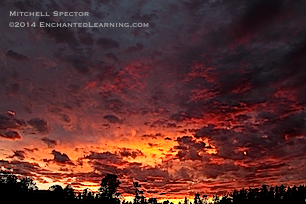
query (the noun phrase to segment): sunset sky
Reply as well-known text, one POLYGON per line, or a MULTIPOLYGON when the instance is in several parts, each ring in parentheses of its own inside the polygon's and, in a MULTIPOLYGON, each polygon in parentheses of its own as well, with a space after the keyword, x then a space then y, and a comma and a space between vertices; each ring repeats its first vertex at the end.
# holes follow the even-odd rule
POLYGON ((117 174, 121 182, 120 191, 125 197, 134 194, 132 182, 138 180, 146 197, 173 198, 193 197, 196 192, 208 195, 219 194, 236 189, 269 185, 298 185, 306 183, 306 13, 306 2, 302 0, 232 0, 192 0, 151 0, 126 1, 122 0, 77 0, 71 1, 49 0, 34 1, 26 0, 2 0, 0 4, 1 25, 0 45, 0 167, 34 179, 40 189, 46 189, 55 184, 66 185, 71 184, 73 188, 97 190, 102 178, 108 173, 117 174), (46 28, 38 27, 9 27, 10 22, 34 22, 87 23, 149 23, 149 27, 46 28), (10 16, 10 11, 23 12, 46 12, 61 11, 88 12, 90 16, 40 16, 24 17, 10 16))

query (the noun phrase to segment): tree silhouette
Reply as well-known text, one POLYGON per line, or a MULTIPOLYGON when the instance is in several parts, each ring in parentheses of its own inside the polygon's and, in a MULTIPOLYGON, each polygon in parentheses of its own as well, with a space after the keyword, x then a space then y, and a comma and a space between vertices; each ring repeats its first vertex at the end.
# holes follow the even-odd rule
POLYGON ((63 190, 64 197, 65 199, 70 201, 74 199, 75 197, 75 192, 73 188, 72 189, 71 185, 67 185, 63 190))
POLYGON ((149 198, 148 200, 148 204, 157 204, 158 203, 156 198, 149 198))
POLYGON ((38 189, 35 182, 34 183, 33 179, 29 178, 22 178, 19 183, 20 185, 20 186, 24 192, 33 192, 33 191, 38 189))
POLYGON ((84 189, 81 195, 81 196, 82 201, 89 203, 93 201, 95 199, 94 194, 92 191, 87 188, 85 189, 84 189))
POLYGON ((58 200, 63 200, 64 198, 64 189, 59 185, 54 185, 50 187, 49 190, 50 191, 52 195, 51 200, 55 201, 58 200))
POLYGON ((118 188, 120 184, 120 182, 117 178, 117 175, 111 174, 107 174, 102 180, 101 185, 100 183, 101 187, 99 188, 100 198, 103 200, 110 203, 120 203, 119 197, 120 193, 118 192, 118 188))
POLYGON ((134 202, 132 203, 136 204, 140 204, 141 202, 141 198, 139 194, 140 194, 140 192, 138 188, 140 187, 140 184, 137 182, 133 182, 134 187, 135 189, 135 193, 134 202))
POLYGON ((33 196, 33 192, 37 189, 35 182, 31 179, 30 178, 26 178, 18 179, 18 177, 11 172, 1 170, 0 173, 0 192, 2 196, 3 197, 7 198, 12 202, 16 202, 29 199, 29 197, 33 196))
POLYGON ((162 203, 164 204, 168 204, 171 203, 167 200, 166 200, 162 203))
POLYGON ((203 203, 201 199, 200 198, 200 194, 198 193, 196 193, 194 199, 194 204, 202 204, 203 203))

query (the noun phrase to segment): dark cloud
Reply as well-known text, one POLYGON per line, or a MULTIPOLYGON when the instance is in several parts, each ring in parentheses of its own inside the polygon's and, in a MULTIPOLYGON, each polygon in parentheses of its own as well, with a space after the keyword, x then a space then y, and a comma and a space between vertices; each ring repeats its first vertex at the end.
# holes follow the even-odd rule
POLYGON ((189 173, 189 169, 183 167, 181 168, 176 172, 178 176, 179 176, 181 180, 185 180, 188 181, 192 179, 189 174, 188 171, 189 173))
POLYGON ((71 121, 71 117, 70 119, 69 115, 63 113, 59 114, 59 115, 62 121, 69 123, 71 121))
POLYGON ((0 115, 0 130, 15 129, 17 129, 21 127, 26 125, 25 121, 18 119, 17 119, 13 117, 8 117, 4 115, 0 115))
POLYGON ((86 56, 88 55, 86 54, 81 54, 65 55, 62 53, 60 53, 56 55, 59 59, 65 63, 66 63, 74 68, 78 73, 83 74, 87 74, 91 71, 90 70, 89 68, 91 63, 89 60, 86 56))
POLYGON ((11 156, 8 157, 11 158, 12 158, 16 157, 21 160, 25 159, 26 157, 26 153, 24 151, 20 150, 15 150, 17 151, 12 151, 15 153, 11 156))
POLYGON ((80 42, 81 43, 88 46, 92 46, 94 42, 94 39, 92 34, 86 31, 86 29, 82 28, 81 28, 77 34, 78 34, 78 38, 80 42))
POLYGON ((19 61, 23 63, 27 62, 28 60, 29 62, 29 58, 27 56, 23 55, 11 50, 8 50, 6 53, 6 57, 19 61))
POLYGON ((198 142, 190 136, 184 136, 182 137, 178 137, 177 140, 179 144, 180 145, 193 147, 199 149, 203 148, 205 147, 205 143, 203 142, 198 142))
POLYGON ((57 141, 46 137, 45 137, 41 139, 46 145, 47 143, 48 148, 53 148, 57 145, 57 141))
POLYGON ((117 41, 110 38, 109 38, 101 37, 103 38, 99 38, 97 41, 97 44, 102 48, 106 50, 108 50, 114 48, 119 48, 119 42, 117 42, 117 41))
POLYGON ((108 161, 110 165, 114 164, 118 165, 122 165, 128 163, 125 161, 123 161, 121 156, 117 156, 119 155, 106 151, 108 152, 97 153, 99 152, 90 152, 92 153, 84 158, 92 160, 98 160, 93 164, 97 165, 99 163, 104 161, 104 162, 108 161))
POLYGON ((148 134, 142 135, 142 137, 147 138, 157 139, 157 138, 165 136, 161 133, 157 133, 155 134, 148 134))
POLYGON ((150 127, 165 127, 165 126, 167 122, 167 120, 157 120, 153 122, 150 127))
POLYGON ((119 60, 117 56, 115 54, 111 53, 106 53, 105 56, 106 57, 113 60, 115 62, 117 62, 119 60))
POLYGON ((4 137, 3 138, 15 140, 16 139, 20 139, 22 138, 19 132, 15 131, 12 131, 11 130, 4 132, 0 133, 0 137, 4 137))
POLYGON ((50 127, 48 122, 41 118, 34 118, 30 120, 27 123, 30 125, 36 130, 40 133, 43 134, 48 134, 50 131, 50 127))
POLYGON ((143 48, 144 46, 142 44, 138 43, 134 46, 131 46, 127 48, 125 48, 127 49, 123 52, 128 53, 138 52, 144 49, 143 48))
POLYGON ((102 69, 102 73, 96 75, 97 80, 102 82, 105 81, 111 81, 116 79, 116 75, 118 74, 114 68, 113 66, 104 66, 106 65, 102 66, 103 70, 102 69))
POLYGON ((285 0, 273 0, 269 1, 260 0, 256 1, 251 1, 251 2, 245 14, 242 19, 242 21, 239 26, 240 26, 240 33, 239 37, 242 37, 242 35, 248 35, 253 34, 256 32, 260 31, 273 23, 273 21, 277 20, 278 15, 281 15, 282 8, 285 4, 285 0))
MULTIPOLYGON (((55 39, 56 42, 59 43, 66 43, 71 46, 73 46, 73 47, 78 45, 78 42, 73 31, 73 30, 67 27, 49 27, 47 26, 43 28, 43 30, 48 37, 55 39)), ((39 20, 39 22, 46 23, 58 23, 47 17, 40 17, 39 20)), ((61 21, 61 23, 65 23, 63 22, 61 21)))
POLYGON ((19 132, 18 131, 23 129, 26 125, 25 121, 24 121, 20 119, 16 119, 14 116, 10 116, 0 115, 0 137, 4 137, 3 138, 15 140, 16 139, 21 139, 21 136, 19 132))
POLYGON ((18 83, 12 83, 8 85, 5 87, 5 89, 7 94, 15 94, 19 92, 20 88, 20 84, 18 83))
POLYGON ((148 144, 150 148, 156 147, 160 146, 158 144, 154 143, 148 143, 148 144))
POLYGON ((204 175, 208 178, 212 178, 215 179, 219 176, 226 175, 224 174, 229 174, 234 171, 238 171, 240 168, 231 163, 231 164, 218 165, 214 164, 206 164, 203 168, 202 170, 204 175))
POLYGON ((170 118, 172 120, 178 121, 182 121, 187 118, 187 116, 185 112, 179 112, 181 113, 176 113, 171 115, 170 118))
POLYGON ((96 152, 90 152, 92 153, 84 158, 89 159, 99 159, 97 160, 102 159, 115 159, 115 160, 119 158, 117 155, 109 152, 98 153, 96 152))
POLYGON ((106 109, 112 110, 112 111, 116 112, 120 112, 124 106, 124 103, 119 99, 113 99, 106 101, 105 108, 106 109))
MULTIPOLYGON (((32 163, 23 161, 13 160, 12 161, 0 160, 0 165, 6 169, 14 170, 13 171, 14 173, 23 175, 24 176, 33 176, 36 174, 34 173, 39 173, 43 171, 37 163, 32 163)), ((47 173, 47 171, 44 172, 47 173)))
POLYGON ((185 136, 181 137, 178 137, 177 139, 177 143, 178 141, 179 145, 173 147, 178 150, 179 150, 176 156, 181 160, 200 160, 204 159, 200 156, 199 152, 205 152, 205 143, 201 141, 196 141, 193 137, 189 136, 185 136))
POLYGON ((153 13, 149 14, 141 14, 141 13, 137 11, 138 12, 134 12, 136 13, 130 17, 134 20, 136 20, 147 23, 147 22, 151 22, 159 20, 158 19, 158 18, 157 14, 153 13))
POLYGON ((63 164, 74 165, 74 164, 65 153, 62 153, 58 151, 54 150, 52 150, 52 153, 54 157, 53 161, 59 164, 63 164))
POLYGON ((121 123, 122 121, 117 117, 113 115, 106 115, 105 117, 104 115, 104 120, 105 118, 108 122, 113 123, 121 123))
POLYGON ((154 183, 156 185, 154 186, 166 185, 168 181, 172 179, 172 177, 169 173, 168 171, 160 169, 161 168, 156 167, 152 167, 148 166, 143 168, 139 165, 136 163, 132 163, 124 169, 123 170, 122 172, 127 175, 132 179, 133 178, 140 182, 146 182, 150 181, 154 183), (155 181, 158 180, 159 180, 159 182, 155 181))
POLYGON ((122 148, 121 150, 120 148, 119 154, 123 157, 132 157, 134 160, 136 157, 143 156, 144 156, 143 152, 137 149, 138 150, 134 150, 127 148, 122 148))
POLYGON ((31 148, 33 149, 28 148, 24 148, 25 150, 32 153, 32 152, 37 151, 38 151, 38 148, 31 148))
POLYGON ((202 128, 202 129, 196 131, 195 136, 198 137, 208 136, 209 137, 214 134, 214 125, 212 124, 208 124, 207 126, 202 128))
POLYGON ((42 3, 42 2, 37 3, 37 4, 30 1, 16 1, 12 4, 21 11, 32 11, 39 10, 43 8, 42 3))
POLYGON ((275 121, 272 120, 271 123, 273 124, 271 128, 271 133, 275 134, 275 136, 279 136, 288 139, 292 137, 302 136, 305 137, 306 133, 306 127, 305 114, 293 114, 289 116, 275 121))

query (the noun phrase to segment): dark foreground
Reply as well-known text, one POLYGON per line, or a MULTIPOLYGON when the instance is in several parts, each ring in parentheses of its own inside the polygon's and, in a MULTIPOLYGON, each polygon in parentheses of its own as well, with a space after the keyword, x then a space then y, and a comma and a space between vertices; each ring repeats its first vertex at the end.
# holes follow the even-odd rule
MULTIPOLYGON (((22 202, 31 203, 53 203, 57 204, 62 203, 90 203, 125 204, 131 204, 133 203, 124 201, 123 200, 118 191, 120 183, 116 175, 108 174, 102 179, 101 186, 98 192, 93 192, 88 189, 83 190, 82 192, 76 193, 74 189, 69 185, 64 188, 58 185, 54 185, 49 188, 49 190, 39 190, 31 178, 19 178, 10 172, 4 171, 0 171, 0 191, 1 201, 6 201, 12 203, 22 202)), ((270 187, 264 185, 260 188, 254 188, 235 190, 225 195, 220 200, 216 195, 214 198, 214 203, 253 204, 268 204, 272 203, 283 204, 298 204, 305 203, 306 195, 306 189, 305 185, 289 187, 282 186, 270 187)), ((134 191, 135 195, 133 204, 159 204, 158 203, 156 198, 145 198, 139 189, 140 185, 138 183, 134 183, 134 191)), ((208 203, 206 195, 201 195, 196 193, 193 200, 184 199, 181 204, 203 204, 208 203)), ((170 204, 170 201, 164 201, 163 204, 170 204)))

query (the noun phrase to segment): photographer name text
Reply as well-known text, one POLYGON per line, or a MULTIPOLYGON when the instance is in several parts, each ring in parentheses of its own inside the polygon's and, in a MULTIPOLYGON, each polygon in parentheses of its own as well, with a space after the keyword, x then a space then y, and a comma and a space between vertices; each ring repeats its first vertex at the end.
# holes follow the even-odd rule
MULTIPOLYGON (((47 27, 52 28, 69 27, 74 28, 72 27, 77 27, 102 28, 100 27, 106 28, 135 27, 149 27, 149 23, 142 23, 112 22, 64 22, 47 21, 47 22, 43 19, 39 19, 40 22, 34 22, 31 20, 15 21, 9 22, 9 27, 47 27)), ((89 12, 64 12, 60 11, 46 12, 42 12, 38 11, 34 12, 30 12, 10 11, 10 16, 13 17, 47 17, 51 16, 58 17, 66 17, 64 16, 71 17, 75 16, 85 17, 89 17, 89 12)), ((21 18, 16 18, 19 19, 21 18)))
POLYGON ((10 16, 36 16, 40 17, 47 16, 89 16, 89 12, 69 12, 53 11, 52 13, 48 12, 24 12, 10 11, 10 16))

